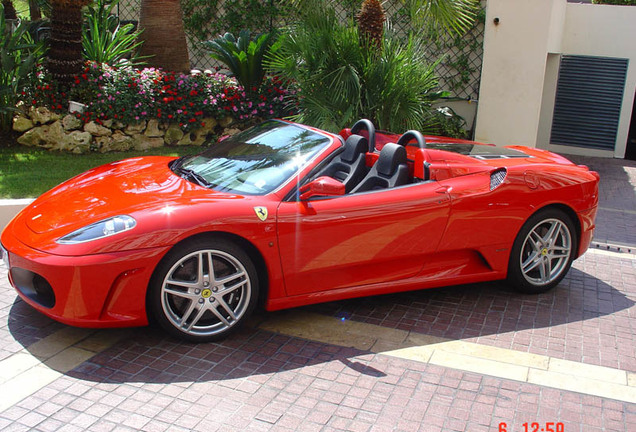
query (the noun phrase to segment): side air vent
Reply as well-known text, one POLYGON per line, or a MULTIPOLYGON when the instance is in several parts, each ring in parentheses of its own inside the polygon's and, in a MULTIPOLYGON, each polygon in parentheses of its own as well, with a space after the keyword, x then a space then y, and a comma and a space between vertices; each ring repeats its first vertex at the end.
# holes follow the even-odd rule
POLYGON ((501 168, 496 170, 491 173, 490 182, 490 189, 491 191, 498 187, 498 186, 502 184, 506 176, 507 172, 506 168, 501 168))

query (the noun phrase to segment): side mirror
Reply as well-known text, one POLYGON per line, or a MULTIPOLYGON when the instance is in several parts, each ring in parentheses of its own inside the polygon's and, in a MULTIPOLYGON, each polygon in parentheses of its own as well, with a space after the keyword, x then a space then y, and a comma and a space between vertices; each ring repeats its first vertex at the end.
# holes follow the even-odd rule
POLYGON ((336 196, 345 195, 345 185, 341 182, 330 177, 322 176, 301 187, 300 190, 300 200, 305 201, 313 197, 336 196))

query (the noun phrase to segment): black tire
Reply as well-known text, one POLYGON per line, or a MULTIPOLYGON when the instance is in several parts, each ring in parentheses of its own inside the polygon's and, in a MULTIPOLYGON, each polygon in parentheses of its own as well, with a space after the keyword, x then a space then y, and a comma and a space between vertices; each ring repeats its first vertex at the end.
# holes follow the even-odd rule
POLYGON ((236 330, 251 314, 258 300, 259 294, 258 272, 248 254, 233 242, 220 238, 199 238, 180 244, 170 251, 160 262, 154 272, 149 285, 147 301, 149 312, 157 323, 170 334, 180 339, 195 342, 209 342, 224 338, 236 330))
POLYGON ((549 208, 540 211, 531 216, 522 227, 516 238, 510 255, 507 281, 515 290, 525 293, 536 294, 546 292, 558 284, 565 276, 570 268, 578 249, 578 240, 576 230, 570 217, 564 212, 555 208, 549 208))

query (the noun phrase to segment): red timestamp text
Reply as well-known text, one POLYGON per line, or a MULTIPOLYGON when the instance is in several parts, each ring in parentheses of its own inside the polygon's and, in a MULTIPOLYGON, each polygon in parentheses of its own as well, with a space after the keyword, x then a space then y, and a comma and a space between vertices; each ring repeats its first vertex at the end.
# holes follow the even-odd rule
MULTIPOLYGON (((534 422, 531 423, 527 422, 522 424, 522 430, 518 432, 565 432, 564 424, 561 422, 548 422, 544 423, 534 422)), ((509 430, 506 422, 500 422, 498 432, 514 432, 509 430)))

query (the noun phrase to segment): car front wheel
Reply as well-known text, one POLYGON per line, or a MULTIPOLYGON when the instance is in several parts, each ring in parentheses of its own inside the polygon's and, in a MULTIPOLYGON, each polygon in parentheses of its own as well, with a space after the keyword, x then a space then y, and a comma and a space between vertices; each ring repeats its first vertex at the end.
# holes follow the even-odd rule
POLYGON ((256 269, 248 254, 235 244, 223 239, 206 240, 198 239, 181 245, 170 251, 159 264, 151 280, 149 290, 148 305, 155 320, 169 333, 179 338, 194 342, 206 342, 221 339, 239 327, 251 313, 257 301, 259 284, 256 269))
POLYGON ((523 225, 514 243, 509 262, 508 281, 513 287, 519 291, 527 293, 542 293, 556 286, 566 275, 574 259, 578 244, 575 228, 569 216, 560 210, 556 209, 546 209, 535 214, 523 225))

